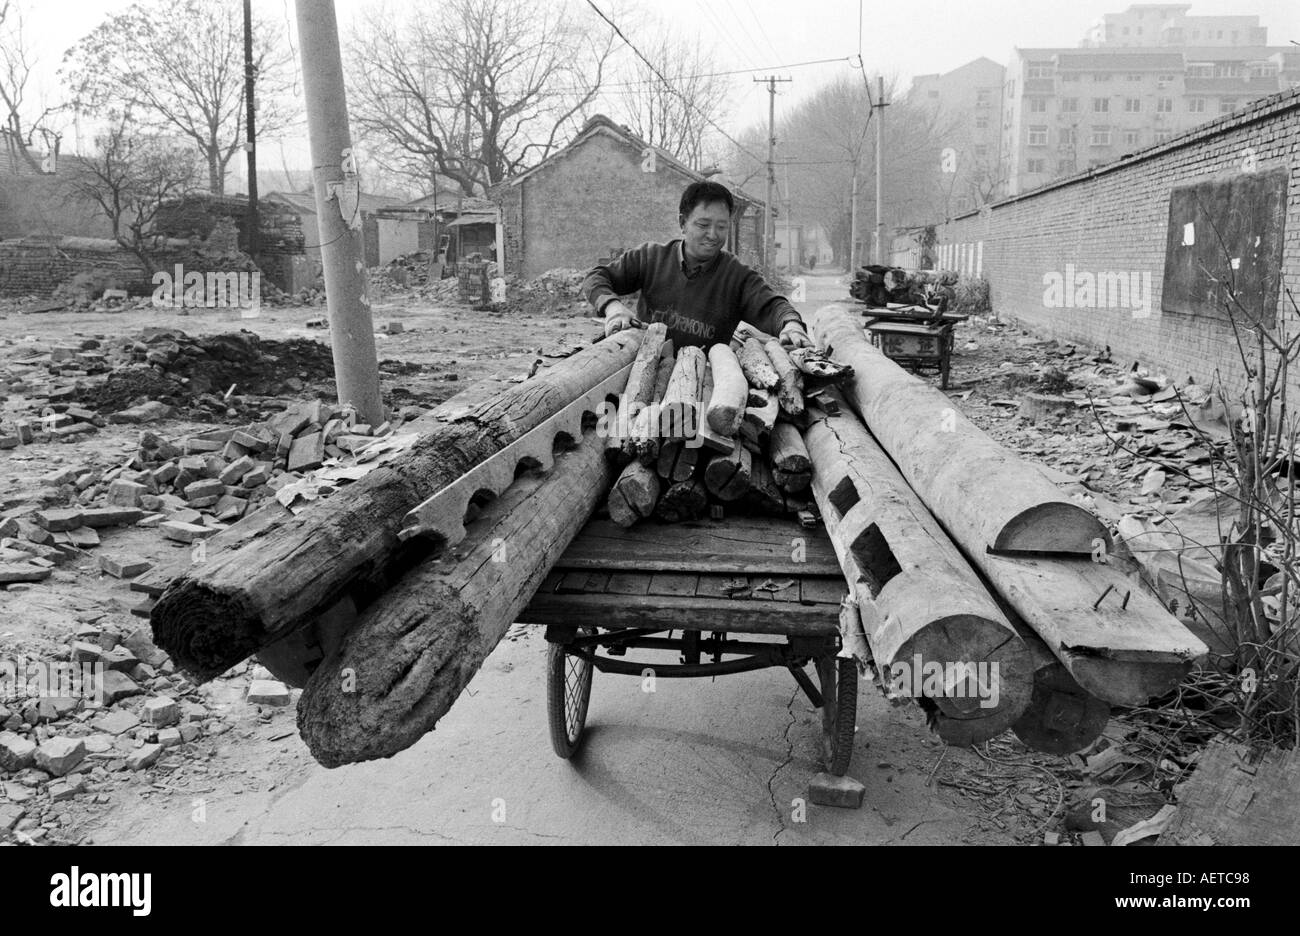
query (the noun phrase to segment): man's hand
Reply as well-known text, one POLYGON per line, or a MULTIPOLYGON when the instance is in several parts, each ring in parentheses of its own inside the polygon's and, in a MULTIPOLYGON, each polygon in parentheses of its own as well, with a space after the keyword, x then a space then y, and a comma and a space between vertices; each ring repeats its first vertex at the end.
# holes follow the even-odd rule
POLYGON ((633 327, 634 317, 633 312, 619 300, 613 300, 605 306, 604 313, 605 317, 604 328, 605 337, 608 337, 619 331, 633 327))
POLYGON ((791 349, 803 347, 810 348, 815 347, 801 322, 789 321, 781 330, 779 337, 780 344, 784 347, 791 349))

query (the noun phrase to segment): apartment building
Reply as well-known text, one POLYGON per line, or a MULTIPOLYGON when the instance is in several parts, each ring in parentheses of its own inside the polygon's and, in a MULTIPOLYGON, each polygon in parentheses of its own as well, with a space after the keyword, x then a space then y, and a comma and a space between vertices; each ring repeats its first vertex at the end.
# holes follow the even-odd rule
POLYGON ((1122 13, 1104 14, 1089 31, 1080 45, 1092 48, 1169 46, 1262 46, 1267 44, 1266 28, 1259 26, 1259 16, 1188 16, 1191 4, 1135 4, 1122 13))
POLYGON ((940 160, 947 217, 979 207, 1002 189, 1000 149, 1005 67, 987 58, 981 57, 947 73, 923 75, 914 78, 909 93, 910 101, 929 107, 943 145, 940 160))
POLYGON ((1201 123, 1235 111, 1255 99, 1300 85, 1300 47, 1266 45, 1267 33, 1257 25, 1257 17, 1194 17, 1186 15, 1187 5, 1141 5, 1120 14, 1107 15, 1078 48, 1013 49, 1003 89, 1000 176, 1006 181, 999 194, 1016 194, 1162 142, 1201 123), (1184 38, 1216 44, 1182 44, 1184 38), (1244 45, 1243 36, 1257 42, 1244 45))

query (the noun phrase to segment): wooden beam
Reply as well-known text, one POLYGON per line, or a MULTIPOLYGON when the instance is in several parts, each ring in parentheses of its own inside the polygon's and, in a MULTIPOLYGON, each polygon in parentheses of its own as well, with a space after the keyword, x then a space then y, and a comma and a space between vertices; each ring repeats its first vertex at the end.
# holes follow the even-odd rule
POLYGON ((844 306, 830 305, 817 311, 813 327, 819 344, 835 360, 853 366, 854 373, 845 395, 871 432, 933 514, 963 547, 1005 553, 1048 553, 1086 556, 1110 546, 1109 533, 1097 518, 1065 496, 1035 468, 982 432, 941 392, 901 368, 868 343, 861 326, 844 306))
POLYGON ((557 412, 587 390, 632 363, 639 347, 639 330, 628 330, 611 336, 514 386, 493 385, 491 394, 466 407, 445 405, 412 426, 420 434, 408 452, 297 515, 274 517, 252 537, 226 549, 208 548, 205 562, 191 565, 166 590, 150 613, 155 642, 171 656, 177 665, 199 681, 210 679, 300 627, 351 593, 363 608, 366 601, 383 592, 404 569, 434 547, 422 537, 403 544, 397 537, 407 512, 557 412))
POLYGON ((937 709, 933 724, 940 736, 967 744, 990 738, 1011 726, 1024 712, 1030 702, 1034 668, 1027 648, 946 534, 847 406, 834 416, 813 409, 804 441, 813 465, 812 490, 857 607, 882 685, 902 695, 927 698, 937 709))
MULTIPOLYGON (((298 728, 314 757, 327 767, 391 756, 421 739, 449 709, 551 571, 554 564, 594 510, 611 479, 602 439, 588 431, 575 450, 559 455, 551 472, 523 476, 476 519, 457 553, 427 560, 412 569, 375 604, 366 610, 335 652, 327 656, 309 678, 298 706, 298 728)), ((627 596, 609 595, 612 600, 628 603, 627 596)))

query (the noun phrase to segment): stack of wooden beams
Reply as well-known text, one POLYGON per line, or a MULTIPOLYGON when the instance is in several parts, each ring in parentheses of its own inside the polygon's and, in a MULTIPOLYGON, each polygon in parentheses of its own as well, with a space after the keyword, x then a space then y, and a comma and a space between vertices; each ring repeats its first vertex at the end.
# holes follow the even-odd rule
POLYGON ((675 350, 663 324, 648 326, 621 400, 617 419, 607 420, 606 453, 619 473, 606 501, 609 517, 624 529, 649 518, 672 523, 727 512, 809 516, 811 464, 801 431, 806 422, 803 374, 777 340, 751 332, 738 337, 731 345, 717 343, 706 352, 695 346, 675 350))
POLYGON ((867 431, 853 433, 820 418, 807 435, 813 456, 814 488, 851 586, 861 596, 863 626, 879 666, 888 666, 896 656, 894 645, 924 623, 925 601, 898 602, 888 593, 915 567, 907 560, 918 537, 926 541, 925 554, 934 591, 950 594, 955 575, 993 600, 999 613, 989 619, 1012 625, 1034 658, 1032 698, 1015 730, 1040 749, 1072 750, 1084 735, 1099 728, 1107 705, 1138 706, 1174 688, 1207 647, 1150 595, 1109 561, 1111 534, 1097 518, 1060 493, 1042 473, 993 440, 962 415, 942 392, 909 374, 870 345, 853 310, 835 304, 818 310, 813 327, 820 349, 854 370, 844 395, 867 431), (898 522, 903 507, 913 524, 898 522))

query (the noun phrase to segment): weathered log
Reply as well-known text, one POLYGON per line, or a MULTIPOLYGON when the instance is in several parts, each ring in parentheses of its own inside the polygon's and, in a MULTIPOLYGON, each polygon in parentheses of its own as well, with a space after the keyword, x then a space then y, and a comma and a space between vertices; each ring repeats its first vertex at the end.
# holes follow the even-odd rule
POLYGON ((779 469, 773 469, 773 475, 776 483, 780 489, 788 493, 797 494, 807 490, 811 480, 811 472, 786 472, 779 469))
POLYGON ((753 459, 749 451, 742 445, 736 445, 731 453, 726 455, 716 454, 704 468, 704 479, 707 490, 721 501, 733 501, 743 496, 749 489, 753 459))
POLYGON ((1072 556, 1005 556, 965 551, 990 584, 1041 638, 1083 690, 1112 705, 1136 706, 1173 689, 1208 648, 1135 581, 1110 564, 1072 556))
POLYGON ((708 494, 704 484, 700 480, 692 478, 671 485, 663 494, 655 511, 655 516, 662 521, 672 523, 701 518, 708 513, 708 494))
POLYGON ((646 328, 630 372, 627 385, 620 405, 631 407, 634 403, 641 406, 650 403, 654 399, 663 347, 667 343, 671 355, 671 343, 667 338, 667 327, 665 323, 653 323, 646 328))
POLYGON ((780 407, 784 412, 796 416, 804 412, 805 405, 803 395, 803 375, 795 366, 777 340, 773 339, 767 342, 765 350, 778 376, 777 397, 780 407))
POLYGON ((712 377, 712 392, 706 415, 706 421, 714 431, 723 436, 734 436, 738 430, 746 408, 749 386, 735 354, 727 344, 717 343, 709 348, 708 355, 712 377))
POLYGON ((1096 518, 1059 494, 1044 476, 993 441, 961 415, 941 393, 900 369, 867 343, 860 328, 841 307, 830 306, 818 311, 814 328, 820 342, 835 359, 851 364, 855 370, 851 401, 914 490, 985 580, 1035 631, 1083 689, 1109 704, 1138 705, 1173 688, 1207 648, 1160 604, 1106 561, 1109 535, 1096 518))
POLYGON ((860 325, 843 307, 831 305, 818 310, 813 328, 819 343, 834 359, 851 365, 855 373, 845 395, 921 499, 961 545, 982 551, 1087 555, 1109 546, 1109 536, 1102 522, 1061 493, 1042 473, 991 438, 967 419, 942 392, 911 375, 869 344, 860 325))
POLYGON ((776 389, 779 378, 761 342, 756 338, 748 337, 744 341, 737 356, 743 372, 749 383, 753 386, 771 391, 776 389))
POLYGON ((524 475, 475 520, 456 554, 426 560, 409 571, 402 580, 362 614, 339 648, 320 664, 309 679, 298 705, 298 727, 314 757, 326 767, 391 756, 420 740, 450 708, 596 507, 611 478, 600 440, 588 431, 576 449, 559 455, 549 473, 524 475))
POLYGON ((802 436, 794 426, 786 422, 779 422, 774 425, 768 451, 773 468, 791 474, 808 472, 811 467, 810 457, 802 436))
MULTIPOLYGON (((734 435, 730 436, 720 434, 711 427, 706 419, 701 419, 699 423, 696 442, 712 451, 727 454, 739 445, 734 435)), ((706 369, 702 388, 701 403, 701 412, 706 411, 712 397, 712 369, 706 369)))
POLYGON ((661 401, 661 422, 660 431, 661 441, 693 439, 704 422, 701 404, 707 362, 703 351, 699 347, 687 346, 678 350, 668 385, 661 401))
POLYGON ((636 330, 616 334, 520 383, 470 406, 446 404, 411 427, 423 433, 404 455, 299 514, 274 518, 253 537, 227 549, 208 547, 205 561, 191 566, 164 591, 151 614, 155 642, 188 674, 201 681, 210 679, 304 625, 351 593, 363 609, 368 599, 387 588, 392 578, 437 546, 420 537, 403 544, 397 537, 406 513, 594 387, 632 364, 641 338, 636 330))
POLYGON ((698 460, 700 447, 677 441, 669 441, 662 446, 657 461, 656 469, 659 476, 670 483, 684 481, 693 476, 698 460))
POLYGON ((776 483, 766 462, 760 458, 753 458, 750 471, 749 488, 745 495, 746 502, 765 513, 780 516, 786 515, 788 511, 782 492, 776 483))
POLYGON ((813 420, 804 438, 813 466, 813 492, 858 609, 882 684, 898 696, 925 697, 934 705, 933 723, 940 736, 970 743, 995 736, 1020 718, 1030 701, 1034 668, 1025 645, 949 538, 856 417, 845 407, 835 417, 812 410, 813 420))
POLYGON ((1046 753, 1063 755, 1086 749, 1100 736, 1110 718, 1110 705, 1080 687, 1061 662, 1054 657, 1041 639, 1012 611, 1008 611, 1008 616, 1029 649, 1035 666, 1033 691, 1026 711, 1011 727, 1019 739, 1032 749, 1046 753))
POLYGON ((662 401, 666 392, 675 363, 672 341, 665 341, 662 345, 654 386, 650 392, 650 401, 635 415, 629 437, 625 442, 625 451, 647 463, 656 458, 661 444, 663 413, 662 401))
POLYGON ((621 527, 630 527, 639 520, 652 515, 661 491, 661 482, 655 471, 639 461, 634 461, 625 467, 613 485, 607 498, 607 506, 611 519, 621 527))
POLYGON ((766 446, 779 412, 779 406, 775 396, 767 391, 759 389, 751 389, 749 398, 740 428, 740 435, 766 446))

